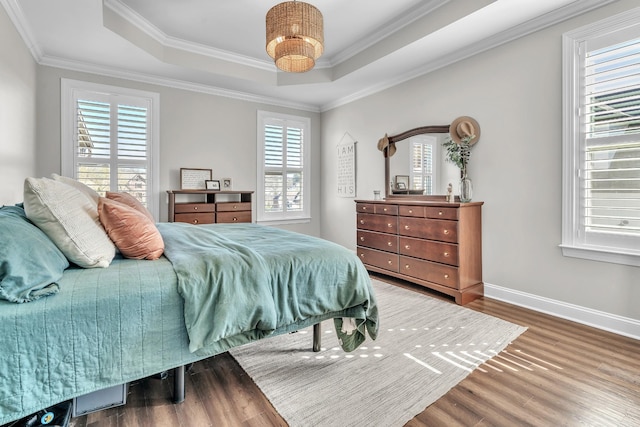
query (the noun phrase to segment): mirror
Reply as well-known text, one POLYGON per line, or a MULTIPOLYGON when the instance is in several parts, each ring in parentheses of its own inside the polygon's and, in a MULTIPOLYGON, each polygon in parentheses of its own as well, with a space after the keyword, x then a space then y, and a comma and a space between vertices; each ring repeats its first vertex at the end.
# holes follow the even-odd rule
POLYGON ((391 156, 386 156, 388 148, 383 151, 385 155, 385 198, 405 197, 420 198, 429 198, 434 195, 444 195, 449 182, 457 182, 456 173, 459 173, 456 167, 445 162, 442 144, 449 135, 449 125, 436 125, 416 128, 393 136, 388 136, 389 146, 395 145, 395 151, 390 148, 391 156), (414 154, 412 162, 412 150, 414 154))

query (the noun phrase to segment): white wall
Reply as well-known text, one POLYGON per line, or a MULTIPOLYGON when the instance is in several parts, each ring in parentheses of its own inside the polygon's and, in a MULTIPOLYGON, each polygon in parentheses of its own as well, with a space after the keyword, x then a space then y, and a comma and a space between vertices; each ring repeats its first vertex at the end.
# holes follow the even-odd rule
POLYGON ((36 103, 36 64, 3 7, 0 7, 0 184, 0 205, 11 205, 22 201, 23 185, 24 179, 35 172, 35 156, 36 148, 35 139, 36 103))
POLYGON ((357 140, 357 198, 373 198, 373 189, 384 189, 383 155, 376 148, 378 139, 386 133, 392 135, 418 126, 448 124, 458 116, 469 115, 478 120, 482 131, 481 140, 473 147, 469 170, 474 186, 474 201, 483 201, 483 275, 486 283, 554 300, 633 319, 640 319, 640 268, 563 257, 558 246, 561 241, 562 132, 561 37, 564 32, 637 6, 637 1, 621 1, 535 33, 387 90, 322 114, 322 202, 322 236, 355 250, 355 208, 353 199, 336 198, 336 166, 335 145, 346 131, 357 140))
POLYGON ((40 67, 38 71, 38 137, 37 174, 45 176, 60 171, 60 78, 68 78, 156 92, 160 94, 160 221, 167 221, 167 208, 166 189, 179 189, 179 171, 180 167, 193 168, 211 168, 214 180, 230 176, 234 190, 256 190, 257 139, 257 110, 264 110, 311 117, 312 139, 312 219, 311 223, 290 225, 281 227, 313 235, 319 235, 320 225, 320 204, 318 200, 320 184, 320 135, 319 114, 289 109, 167 87, 157 86, 49 67, 40 67))

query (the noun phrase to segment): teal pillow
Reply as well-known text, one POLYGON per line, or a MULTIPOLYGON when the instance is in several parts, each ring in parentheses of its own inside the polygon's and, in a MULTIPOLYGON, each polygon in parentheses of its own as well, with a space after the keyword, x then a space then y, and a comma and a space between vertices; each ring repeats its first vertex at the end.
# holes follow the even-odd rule
POLYGON ((20 303, 32 301, 41 297, 53 294, 59 291, 58 281, 69 264, 67 259, 46 234, 28 220, 21 205, 0 207, 0 298, 13 302, 20 303))

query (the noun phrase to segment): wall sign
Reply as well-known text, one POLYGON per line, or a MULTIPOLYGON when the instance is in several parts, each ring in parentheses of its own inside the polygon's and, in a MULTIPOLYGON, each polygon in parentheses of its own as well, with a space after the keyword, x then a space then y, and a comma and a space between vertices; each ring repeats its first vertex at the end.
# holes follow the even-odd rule
POLYGON ((342 142, 348 134, 346 132, 337 148, 337 189, 339 197, 356 197, 356 166, 355 162, 356 158, 356 145, 357 141, 354 141, 349 134, 349 136, 353 141, 345 143, 342 142))

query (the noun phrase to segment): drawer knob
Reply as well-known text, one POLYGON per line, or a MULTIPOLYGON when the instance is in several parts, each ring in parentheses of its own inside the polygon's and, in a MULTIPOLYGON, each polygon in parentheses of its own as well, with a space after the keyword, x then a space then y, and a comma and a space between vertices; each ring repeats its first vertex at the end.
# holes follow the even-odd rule
POLYGON ((406 225, 404 226, 405 230, 409 230, 410 228, 410 226, 408 225, 406 225))
POLYGON ((233 205, 233 208, 234 210, 237 209, 237 205, 233 205))
POLYGON ((414 212, 413 211, 412 209, 408 209, 410 210, 408 211, 410 214, 414 212))
POLYGON ((363 205, 362 210, 366 210, 365 211, 368 209, 366 208, 368 207, 364 206, 363 205))
POLYGON ((198 210, 198 207, 196 206, 195 205, 194 210, 198 210))
POLYGON ((198 224, 199 223, 198 219, 194 219, 193 222, 193 224, 198 224))
POLYGON ((393 264, 393 261, 392 260, 388 260, 388 264, 391 265, 393 264))
POLYGON ((448 235, 449 234, 449 230, 447 229, 446 229, 443 231, 445 235, 448 235))
POLYGON ((408 265, 405 265, 405 269, 408 270, 410 269, 410 265, 406 264, 408 265))
POLYGON ((387 212, 387 208, 383 208, 383 211, 386 212, 387 212))
POLYGON ((388 223, 388 227, 391 228, 394 226, 390 223, 388 223))
POLYGON ((360 220, 360 224, 364 225, 365 223, 365 221, 364 220, 360 220))
POLYGON ((388 242, 388 246, 390 247, 394 245, 393 244, 390 240, 390 242, 388 242))
POLYGON ((445 252, 443 253, 444 257, 449 257, 449 253, 447 252, 445 252))
POLYGON ((238 221, 238 218, 237 217, 233 217, 233 221, 236 222, 238 221))
POLYGON ((449 277, 448 273, 447 275, 446 273, 444 276, 445 279, 448 279, 449 277))
POLYGON ((364 237, 360 237, 360 239, 363 243, 365 239, 364 237))
POLYGON ((408 250, 410 249, 410 245, 405 245, 405 249, 408 250))
POLYGON ((360 253, 360 257, 363 258, 364 258, 364 253, 360 253))
POLYGON ((442 210, 441 212, 440 210, 438 213, 439 216, 442 216, 443 214, 442 210))

